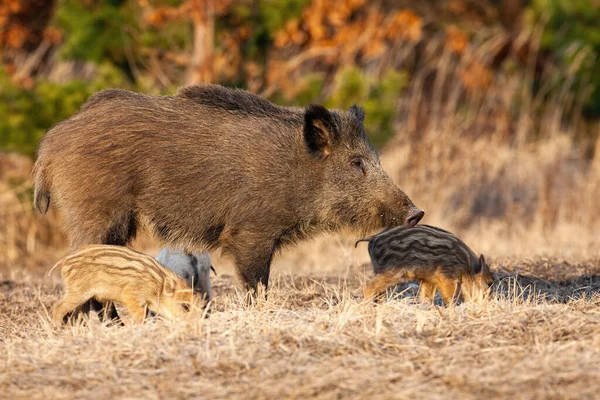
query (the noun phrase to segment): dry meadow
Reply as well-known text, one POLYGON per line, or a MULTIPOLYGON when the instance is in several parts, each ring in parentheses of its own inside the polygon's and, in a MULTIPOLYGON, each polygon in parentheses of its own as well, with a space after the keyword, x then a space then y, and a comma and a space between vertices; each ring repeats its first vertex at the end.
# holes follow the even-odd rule
MULTIPOLYGON (((230 260, 213 255, 218 274, 214 281, 216 296, 208 316, 199 308, 174 323, 154 319, 138 326, 112 327, 102 325, 97 319, 83 320, 70 327, 57 328, 48 320, 52 305, 60 297, 62 288, 59 274, 47 276, 48 269, 67 251, 53 213, 43 219, 33 214, 28 195, 30 162, 13 156, 3 157, 0 260, 0 398, 473 398, 596 398, 600 368, 600 254, 597 243, 597 203, 582 193, 598 193, 598 159, 583 168, 575 168, 581 161, 573 157, 563 136, 546 141, 547 151, 496 145, 490 158, 490 143, 470 142, 469 158, 460 156, 463 147, 436 141, 425 145, 430 157, 400 143, 383 155, 384 166, 428 213, 424 222, 454 229, 475 251, 485 253, 498 277, 493 300, 447 307, 419 305, 415 297, 415 285, 401 285, 378 302, 363 302, 359 290, 371 273, 366 247, 353 248, 353 238, 324 237, 284 251, 274 262, 269 298, 248 306, 238 288, 230 260), (483 206, 495 200, 498 216, 483 206)), ((141 238, 134 246, 155 256, 159 248, 150 238, 141 238)))
POLYGON ((217 295, 208 318, 198 309, 177 322, 150 321, 138 326, 106 327, 95 319, 65 328, 54 328, 47 316, 62 290, 58 279, 17 272, 0 283, 0 355, 0 393, 7 398, 350 398, 596 398, 600 363, 600 264, 596 261, 570 264, 559 260, 514 261, 493 264, 502 278, 496 288, 496 299, 482 303, 425 307, 415 302, 413 286, 401 287, 378 303, 364 302, 358 293, 366 268, 348 261, 348 246, 337 244, 337 253, 321 259, 321 269, 296 273, 293 269, 283 272, 279 262, 268 299, 248 307, 237 289, 229 268, 220 268, 214 283, 217 295))

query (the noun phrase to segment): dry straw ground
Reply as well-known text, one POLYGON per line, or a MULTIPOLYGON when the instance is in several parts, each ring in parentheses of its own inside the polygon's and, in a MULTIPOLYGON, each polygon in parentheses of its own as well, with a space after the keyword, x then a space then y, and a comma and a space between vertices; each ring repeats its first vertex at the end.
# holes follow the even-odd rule
MULTIPOLYGON (((591 398, 596 397, 600 360, 600 253, 593 234, 598 225, 560 220, 544 231, 543 216, 536 211, 527 224, 483 218, 479 224, 465 225, 439 215, 423 187, 408 189, 424 198, 416 203, 432 211, 427 222, 454 227, 476 251, 486 252, 500 278, 493 301, 448 307, 424 307, 415 301, 413 286, 404 286, 379 303, 362 302, 360 287, 370 275, 366 248, 353 249, 352 240, 328 236, 284 252, 276 261, 269 299, 247 307, 236 287, 230 262, 217 256, 214 261, 220 275, 214 281, 217 296, 209 318, 203 318, 201 309, 174 323, 151 321, 139 326, 105 327, 95 320, 59 330, 48 321, 49 311, 62 292, 59 274, 46 278, 46 272, 65 252, 64 244, 52 226, 57 224, 53 216, 43 220, 31 214, 29 201, 18 192, 29 185, 16 179, 31 167, 26 161, 11 157, 5 160, 3 183, 2 248, 0 264, 0 398, 281 398, 285 397, 346 398, 591 398)), ((157 245, 148 239, 138 241, 135 246, 155 256, 157 245)), ((483 176, 482 170, 472 169, 472 176, 483 176)), ((450 175, 440 174, 436 179, 450 179, 450 175)), ((447 193, 438 185, 440 199, 447 193)), ((475 179, 463 171, 462 179, 475 179)), ((388 170, 394 170, 385 156, 388 170)))
MULTIPOLYGON (((0 284, 0 360, 0 397, 9 398, 307 398, 596 398, 600 358, 600 267, 597 262, 567 265, 552 260, 496 266, 529 275, 522 278, 507 278, 498 285, 499 298, 485 304, 465 304, 453 307, 422 307, 410 297, 391 298, 378 304, 362 302, 357 293, 361 276, 357 265, 344 277, 342 271, 315 278, 277 274, 268 300, 247 308, 232 286, 231 275, 222 272, 215 282, 217 297, 210 318, 203 319, 199 310, 174 323, 155 321, 136 326, 106 327, 96 321, 63 329, 54 328, 48 321, 49 308, 61 293, 57 279, 36 279, 27 274, 0 284)), ((323 259, 324 265, 337 261, 323 259)))

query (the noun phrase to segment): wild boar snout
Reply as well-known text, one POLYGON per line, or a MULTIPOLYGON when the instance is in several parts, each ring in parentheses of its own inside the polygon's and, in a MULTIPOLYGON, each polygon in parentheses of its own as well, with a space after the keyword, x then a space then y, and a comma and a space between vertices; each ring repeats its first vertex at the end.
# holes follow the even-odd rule
POLYGON ((405 225, 411 227, 413 227, 418 224, 418 222, 422 219, 424 215, 424 211, 416 208, 409 214, 405 221, 405 225))

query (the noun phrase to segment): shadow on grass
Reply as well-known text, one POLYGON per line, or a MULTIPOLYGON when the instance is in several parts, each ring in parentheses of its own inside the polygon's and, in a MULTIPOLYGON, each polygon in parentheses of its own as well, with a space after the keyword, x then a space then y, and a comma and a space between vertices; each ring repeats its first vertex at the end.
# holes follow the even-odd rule
MULTIPOLYGON (((582 299, 591 299, 593 295, 600 294, 600 275, 596 274, 579 276, 574 278, 553 280, 529 275, 499 273, 493 287, 495 298, 519 299, 523 301, 533 300, 554 303, 566 303, 573 300, 582 299)), ((397 298, 414 298, 417 302, 419 286, 418 282, 406 282, 398 285, 388 290, 388 296, 392 295, 397 298)), ((438 293, 436 297, 435 304, 440 306, 444 304, 438 293)))
POLYGON ((589 299, 595 294, 600 293, 600 275, 594 274, 564 279, 546 279, 530 275, 510 274, 498 274, 498 279, 495 285, 496 293, 512 297, 518 295, 524 299, 528 299, 532 297, 550 302, 563 303, 576 299, 589 299))
MULTIPOLYGON (((532 300, 553 303, 565 303, 572 300, 583 299, 589 299, 593 296, 600 294, 600 265, 597 260, 593 261, 572 264, 564 260, 548 259, 537 259, 508 263, 503 263, 495 266, 494 271, 496 278, 493 288, 495 297, 523 301, 528 301, 532 300)), ((387 294, 398 298, 413 297, 417 300, 419 286, 418 282, 406 282, 389 289, 387 294)), ((435 303, 439 305, 444 305, 438 293, 435 303)))

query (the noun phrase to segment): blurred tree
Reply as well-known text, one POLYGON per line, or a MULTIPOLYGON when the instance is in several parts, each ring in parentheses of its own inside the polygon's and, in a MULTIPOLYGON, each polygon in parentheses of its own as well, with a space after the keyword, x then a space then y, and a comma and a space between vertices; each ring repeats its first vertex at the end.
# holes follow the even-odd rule
POLYGON ((99 64, 106 61, 118 65, 125 70, 129 68, 126 62, 126 49, 128 45, 129 36, 123 31, 127 27, 136 28, 138 25, 134 5, 124 0, 111 0, 107 1, 93 0, 60 0, 60 5, 57 9, 55 20, 55 24, 64 34, 65 39, 60 48, 60 57, 66 59, 85 60, 99 64))
POLYGON ((519 23, 519 18, 525 6, 526 0, 499 0, 498 14, 500 22, 510 30, 517 28, 519 23))
POLYGON ((107 65, 103 65, 98 69, 96 78, 90 82, 86 82, 79 80, 71 80, 65 84, 54 83, 46 81, 38 81, 34 87, 30 88, 22 87, 14 82, 9 76, 0 70, 0 149, 18 152, 29 155, 33 155, 40 139, 47 130, 55 124, 75 114, 88 97, 97 91, 111 87, 126 87, 121 75, 107 65))
POLYGON ((193 48, 189 68, 190 72, 188 80, 189 84, 197 84, 203 82, 213 82, 213 65, 215 18, 215 0, 190 0, 191 6, 191 16, 193 23, 194 30, 193 37, 193 48))
POLYGON ((29 87, 33 86, 33 77, 47 58, 50 48, 60 40, 60 35, 54 30, 46 28, 55 9, 55 0, 4 0, 0 5, 0 46, 1 64, 8 75, 12 76, 14 81, 24 86, 29 87))
POLYGON ((573 70, 578 86, 583 92, 587 86, 589 97, 585 103, 584 112, 589 116, 600 117, 600 1, 596 0, 533 0, 528 18, 531 25, 541 19, 547 19, 541 42, 542 48, 549 52, 568 68, 573 70))
POLYGON ((34 50, 41 42, 43 38, 43 33, 53 14, 55 4, 55 0, 3 0, 0 4, 0 47, 4 48, 21 49, 28 51, 34 50))
POLYGON ((361 105, 366 111, 365 127, 373 144, 377 147, 381 147, 394 135, 394 122, 396 115, 396 100, 408 83, 408 74, 389 69, 379 78, 372 77, 366 74, 356 67, 343 69, 337 74, 335 88, 331 96, 326 102, 328 107, 346 109, 355 104, 361 105))
POLYGON ((214 78, 213 68, 214 64, 215 30, 215 18, 224 15, 234 0, 186 0, 176 5, 157 5, 146 0, 139 0, 139 4, 147 14, 146 20, 153 26, 158 27, 168 24, 179 24, 191 21, 193 30, 192 37, 192 48, 188 60, 187 84, 197 84, 203 82, 212 82, 214 78))
MULTIPOLYGON (((0 48, 2 52, 2 69, 0 73, 0 146, 30 153, 44 130, 74 112, 90 93, 104 87, 123 87, 146 93, 171 93, 182 84, 208 81, 245 88, 282 103, 292 104, 323 103, 333 107, 346 107, 355 102, 367 107, 367 127, 379 146, 393 134, 399 100, 408 85, 423 93, 423 102, 428 102, 436 89, 439 101, 444 102, 444 89, 449 81, 459 83, 456 110, 469 99, 502 90, 497 76, 510 69, 521 72, 523 87, 535 86, 530 80, 542 80, 555 63, 564 67, 550 87, 546 84, 540 92, 539 101, 556 97, 555 93, 570 92, 560 99, 576 98, 584 103, 586 115, 600 115, 600 72, 597 58, 600 51, 599 0, 425 0, 416 3, 408 0, 225 0, 0 0, 0 48), (538 55, 534 36, 522 30, 522 20, 533 24, 541 20, 548 21, 541 42, 542 54, 538 55), (529 73, 531 55, 536 56, 535 74, 529 73)), ((565 99, 564 110, 578 115, 580 107, 565 99)), ((410 111, 414 118, 428 120, 428 107, 423 107, 423 114, 410 111)))

